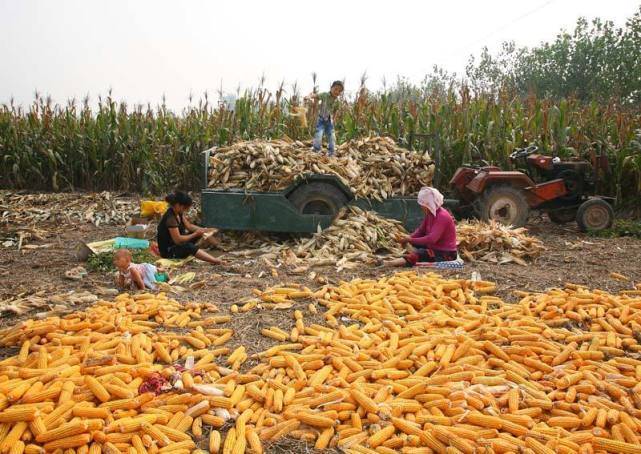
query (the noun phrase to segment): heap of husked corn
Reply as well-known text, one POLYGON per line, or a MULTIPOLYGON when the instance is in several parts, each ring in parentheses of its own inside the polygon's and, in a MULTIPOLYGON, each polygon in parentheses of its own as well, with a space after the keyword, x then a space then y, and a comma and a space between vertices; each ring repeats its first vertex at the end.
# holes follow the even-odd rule
POLYGON ((302 312, 296 312, 296 325, 289 334, 274 326, 262 334, 289 343, 275 346, 260 355, 264 362, 249 371, 262 377, 259 381, 247 384, 244 391, 274 425, 259 430, 260 437, 269 441, 288 435, 315 444, 316 448, 337 447, 348 453, 504 453, 533 452, 539 454, 611 452, 616 453, 641 453, 641 360, 637 359, 641 348, 636 336, 641 328, 641 290, 614 295, 599 291, 590 291, 573 285, 539 294, 522 294, 519 304, 506 304, 499 298, 486 295, 494 290, 492 283, 446 280, 431 274, 402 273, 376 281, 357 280, 319 291, 316 296, 328 307, 325 316, 328 326, 305 324, 302 312))
POLYGON ((271 191, 285 189, 297 179, 311 173, 336 175, 345 185, 351 188, 357 197, 366 197, 381 200, 394 195, 408 195, 417 193, 421 187, 431 185, 434 171, 434 167, 428 153, 412 151, 398 147, 390 137, 369 137, 361 139, 349 141, 339 146, 334 159, 319 159, 319 154, 311 150, 310 146, 302 142, 282 139, 269 141, 259 140, 239 142, 230 146, 218 148, 210 157, 209 170, 209 187, 230 188, 271 191))
MULTIPOLYGON (((521 293, 519 304, 507 304, 490 294, 497 288, 491 283, 444 279, 434 274, 401 273, 377 280, 356 280, 318 290, 313 296, 326 307, 325 325, 306 323, 302 311, 294 311, 295 325, 289 333, 277 327, 264 328, 262 334, 280 342, 256 356, 260 363, 245 372, 240 369, 249 356, 244 346, 237 347, 225 360, 230 369, 217 366, 213 361, 230 352, 222 347, 232 332, 208 327, 227 318, 202 318, 202 305, 181 306, 161 295, 118 296, 114 303, 98 302, 93 308, 67 317, 30 321, 0 333, 2 346, 20 345, 18 355, 0 361, 0 451, 13 453, 68 452, 197 452, 196 443, 208 442, 209 453, 263 453, 263 442, 273 442, 287 436, 313 443, 318 449, 337 447, 348 453, 538 453, 641 453, 641 363, 636 335, 641 329, 641 289, 613 295, 572 285, 538 294, 521 293), (157 377, 174 378, 180 376, 164 393, 141 392, 140 386, 157 377), (179 375, 174 363, 191 356, 198 360, 179 375), (236 420, 223 438, 218 430, 228 419, 236 420), (203 440, 203 426, 213 426, 208 440, 203 440), (184 328, 182 335, 156 329, 184 328)), ((283 287, 257 293, 264 302, 284 303, 313 295, 307 290, 283 287)))
MULTIPOLYGON (((229 316, 202 317, 203 310, 216 310, 213 306, 192 303, 184 306, 161 295, 130 295, 122 294, 111 303, 99 301, 86 311, 67 316, 27 321, 0 333, 0 346, 20 346, 18 354, 0 361, 0 452, 21 453, 59 452, 100 453, 190 452, 202 436, 203 426, 221 427, 234 414, 232 398, 223 394, 229 383, 255 380, 255 377, 234 373, 248 356, 240 349, 228 357, 230 369, 217 366, 215 359, 231 352, 223 345, 232 337, 232 330, 212 328, 214 324, 229 321, 229 316), (162 383, 163 393, 156 395, 153 385, 146 393, 145 386, 150 382, 162 383), (174 364, 187 362, 187 369, 183 371, 174 364)), ((212 448, 216 443, 216 430, 212 436, 212 448)))

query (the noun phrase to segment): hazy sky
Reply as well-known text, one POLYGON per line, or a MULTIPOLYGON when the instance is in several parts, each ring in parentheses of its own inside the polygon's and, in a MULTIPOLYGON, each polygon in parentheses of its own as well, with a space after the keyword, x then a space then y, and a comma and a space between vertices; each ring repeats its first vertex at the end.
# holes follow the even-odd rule
POLYGON ((165 93, 169 106, 179 109, 185 106, 190 92, 197 97, 206 90, 213 94, 222 85, 226 92, 255 85, 263 73, 271 89, 284 79, 288 87, 297 80, 305 93, 311 89, 311 73, 317 71, 322 89, 333 79, 345 79, 348 91, 356 87, 361 73, 368 72, 370 88, 378 88, 383 77, 394 79, 398 74, 417 81, 436 64, 461 73, 470 53, 477 53, 484 44, 495 50, 503 40, 514 40, 520 45, 533 45, 553 38, 561 28, 572 29, 578 16, 608 18, 621 25, 638 8, 639 0, 448 0, 444 1, 376 0, 284 0, 184 1, 148 0, 0 0, 0 104, 13 97, 20 103, 30 102, 36 89, 60 102, 89 94, 94 98, 111 87, 115 97, 134 103, 151 101, 155 105, 165 93))

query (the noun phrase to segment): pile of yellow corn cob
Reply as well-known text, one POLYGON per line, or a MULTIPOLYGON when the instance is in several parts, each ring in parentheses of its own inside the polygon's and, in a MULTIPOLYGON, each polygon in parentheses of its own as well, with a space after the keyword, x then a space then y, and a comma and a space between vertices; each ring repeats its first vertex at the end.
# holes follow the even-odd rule
POLYGON ((491 294, 496 288, 493 283, 443 279, 437 275, 406 272, 375 280, 356 280, 311 292, 297 288, 273 288, 256 296, 281 304, 312 297, 327 308, 324 325, 306 323, 303 311, 295 310, 292 330, 266 326, 261 333, 279 342, 255 357, 260 362, 249 370, 242 368, 249 355, 243 345, 231 352, 222 346, 231 336, 231 330, 210 327, 229 318, 202 316, 207 307, 197 304, 182 306, 162 295, 119 295, 113 303, 99 302, 87 311, 65 317, 26 322, 0 333, 2 346, 21 346, 17 355, 0 361, 0 451, 13 453, 60 452, 198 452, 207 442, 209 453, 263 452, 263 445, 290 436, 321 448, 336 447, 348 453, 570 453, 641 453, 641 360, 637 359, 641 346, 634 335, 641 330, 641 290, 632 290, 613 295, 572 285, 539 294, 519 293, 520 303, 508 304, 491 294), (180 379, 165 393, 139 393, 139 386, 155 373, 180 379), (180 375, 172 365, 183 360, 189 365, 180 375), (217 429, 234 420, 224 439, 217 429))
POLYGON ((337 447, 349 453, 502 453, 533 452, 538 454, 612 452, 641 453, 639 442, 641 431, 641 360, 637 359, 641 348, 634 335, 641 329, 641 291, 632 290, 616 296, 571 285, 541 294, 521 294, 519 304, 507 304, 490 294, 495 288, 492 283, 448 280, 436 276, 402 273, 376 281, 355 280, 333 288, 321 289, 316 295, 328 308, 324 315, 328 326, 306 325, 301 311, 295 312, 296 324, 290 333, 273 326, 262 334, 290 344, 279 345, 261 354, 263 362, 248 372, 262 376, 260 381, 246 385, 245 393, 276 423, 259 431, 262 439, 274 440, 286 434, 315 444, 316 448, 337 447))
MULTIPOLYGON (((229 349, 222 346, 232 337, 232 330, 213 328, 215 324, 229 321, 229 316, 202 317, 203 311, 216 311, 215 305, 189 303, 184 306, 161 295, 144 294, 133 296, 122 294, 111 303, 100 301, 88 310, 67 316, 27 321, 0 333, 0 346, 21 346, 18 355, 0 361, 0 452, 20 453, 63 452, 93 453, 104 452, 191 452, 196 446, 189 429, 197 440, 206 426, 220 427, 234 415, 232 400, 224 396, 225 384, 232 375, 240 382, 242 376, 232 373, 248 357, 239 350, 230 355, 230 368, 218 367, 214 358, 229 354, 229 349), (174 378, 165 393, 139 392, 139 388, 151 377, 161 380, 174 378), (179 373, 173 365, 187 361, 187 369, 179 373)), ((247 377, 243 380, 252 381, 257 377, 247 377)), ((216 435, 211 436, 215 448, 216 435)))

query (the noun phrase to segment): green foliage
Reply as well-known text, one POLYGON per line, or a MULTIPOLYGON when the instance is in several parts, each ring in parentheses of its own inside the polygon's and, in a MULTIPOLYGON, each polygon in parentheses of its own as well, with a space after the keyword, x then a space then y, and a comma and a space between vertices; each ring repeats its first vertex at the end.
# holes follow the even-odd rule
POLYGON ((511 42, 505 43, 495 56, 485 48, 478 59, 471 58, 466 71, 470 85, 477 91, 496 93, 499 89, 508 89, 523 96, 533 93, 539 96, 555 98, 576 97, 584 101, 614 99, 630 105, 641 102, 641 6, 636 13, 628 19, 623 27, 616 27, 613 22, 596 18, 589 22, 583 18, 578 20, 573 32, 562 31, 553 42, 545 42, 534 48, 518 48, 511 42))
MULTIPOLYGON (((308 139, 313 133, 315 114, 313 106, 309 106, 306 129, 288 111, 299 103, 297 95, 286 96, 260 88, 242 94, 231 107, 226 104, 210 105, 206 97, 177 115, 162 105, 157 108, 130 107, 109 97, 101 99, 97 109, 91 110, 88 101, 61 106, 39 96, 27 111, 10 104, 0 107, 0 187, 54 190, 78 189, 95 190, 121 190, 159 193, 178 186, 188 189, 200 189, 202 182, 202 151, 214 145, 226 145, 238 140, 287 136, 296 139, 308 139)), ((342 103, 335 118, 338 141, 370 134, 389 135, 408 148, 429 149, 438 164, 437 184, 444 188, 457 167, 471 159, 472 150, 478 148, 485 159, 502 166, 509 167, 507 156, 516 147, 537 144, 543 152, 565 157, 604 152, 610 159, 611 171, 603 180, 601 192, 634 202, 641 192, 641 133, 635 130, 641 122, 641 109, 622 106, 615 102, 585 104, 572 97, 555 102, 531 96, 525 99, 502 92, 497 96, 486 94, 472 95, 468 90, 442 78, 428 78, 419 87, 402 80, 382 92, 368 93, 362 86, 354 98, 342 103)))
POLYGON ((590 235, 594 236, 607 238, 622 237, 632 237, 641 239, 641 222, 637 221, 621 219, 616 221, 612 228, 594 232, 590 232, 590 235))
MULTIPOLYGON (((113 264, 113 252, 105 252, 103 253, 90 255, 87 261, 87 266, 88 270, 96 272, 112 272, 116 270, 113 264)), ((149 250, 132 250, 132 263, 149 263, 153 264, 158 258, 152 254, 149 250)))

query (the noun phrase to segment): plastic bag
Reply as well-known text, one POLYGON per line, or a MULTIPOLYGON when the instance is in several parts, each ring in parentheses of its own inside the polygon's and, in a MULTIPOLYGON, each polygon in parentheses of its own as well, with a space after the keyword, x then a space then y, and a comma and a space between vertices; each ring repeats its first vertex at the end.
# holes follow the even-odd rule
POLYGON ((113 248, 116 249, 149 249, 149 241, 141 239, 125 237, 116 237, 113 248))
POLYGON ((148 218, 158 216, 162 216, 168 208, 167 202, 161 201, 157 201, 145 200, 141 202, 140 209, 140 213, 141 217, 148 218))

